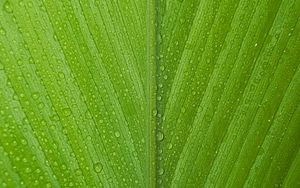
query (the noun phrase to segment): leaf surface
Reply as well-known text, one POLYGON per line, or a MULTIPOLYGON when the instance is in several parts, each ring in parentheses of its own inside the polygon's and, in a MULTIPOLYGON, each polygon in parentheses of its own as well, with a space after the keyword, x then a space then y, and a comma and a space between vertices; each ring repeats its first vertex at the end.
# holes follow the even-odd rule
POLYGON ((54 1, 5 0, 0 2, 0 187, 290 187, 300 187, 300 156, 299 152, 300 142, 300 26, 298 22, 300 17, 300 2, 296 0, 172 0, 149 0, 145 1, 131 0, 102 0, 54 1))

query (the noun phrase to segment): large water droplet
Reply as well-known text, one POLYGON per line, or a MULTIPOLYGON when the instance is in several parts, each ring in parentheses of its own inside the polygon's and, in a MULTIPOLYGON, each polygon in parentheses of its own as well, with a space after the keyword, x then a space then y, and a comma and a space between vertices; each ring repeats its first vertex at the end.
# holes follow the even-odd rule
POLYGON ((155 116, 157 115, 157 110, 155 108, 152 112, 154 117, 155 116))
POLYGON ((158 131, 157 135, 157 139, 158 141, 162 141, 164 138, 164 134, 160 131, 158 131))
POLYGON ((164 170, 165 169, 161 168, 159 170, 159 175, 163 175, 164 174, 164 170))

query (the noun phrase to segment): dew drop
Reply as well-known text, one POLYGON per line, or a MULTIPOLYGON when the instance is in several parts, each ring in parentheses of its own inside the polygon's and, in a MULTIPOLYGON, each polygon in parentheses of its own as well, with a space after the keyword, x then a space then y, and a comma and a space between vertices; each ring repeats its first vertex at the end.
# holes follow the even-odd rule
POLYGON ((157 115, 157 110, 155 108, 152 112, 154 117, 155 116, 157 115))
POLYGON ((76 175, 79 176, 82 174, 81 170, 80 169, 76 169, 75 172, 76 175))
POLYGON ((6 35, 6 32, 4 28, 0 27, 0 35, 6 35))
POLYGON ((40 109, 43 109, 45 106, 46 105, 42 102, 41 101, 38 105, 39 110, 40 109))
POLYGON ((32 97, 35 101, 36 100, 39 98, 39 93, 35 92, 33 94, 32 92, 32 97))
POLYGON ((164 138, 164 134, 160 131, 158 131, 157 135, 157 139, 158 141, 162 141, 164 138))
POLYGON ((159 175, 163 175, 164 174, 164 170, 165 169, 161 168, 159 170, 159 175))
POLYGON ((59 78, 64 79, 65 78, 65 74, 63 72, 59 72, 59 74, 58 72, 59 78))
POLYGON ((115 132, 115 135, 118 139, 120 136, 120 132, 116 131, 118 132, 115 132))
POLYGON ((20 66, 24 65, 23 64, 23 61, 19 60, 17 60, 17 64, 20 66))
POLYGON ((4 11, 6 11, 8 13, 12 13, 13 11, 13 10, 9 2, 10 1, 6 1, 3 6, 4 11))
POLYGON ((66 118, 67 117, 71 115, 71 111, 70 108, 67 108, 63 109, 63 114, 66 118))
POLYGON ((67 169, 66 165, 62 164, 64 165, 61 166, 63 170, 66 170, 67 169))
POLYGON ((50 183, 47 183, 46 186, 47 188, 51 188, 52 187, 50 183))
POLYGON ((53 121, 59 121, 60 119, 58 115, 56 114, 53 115, 49 118, 53 121))
POLYGON ((26 173, 31 173, 33 171, 31 169, 27 167, 25 170, 26 173))
POLYGON ((186 112, 186 110, 183 106, 183 108, 181 108, 181 112, 184 113, 186 112))
POLYGON ((100 162, 96 162, 98 163, 95 163, 93 167, 96 173, 100 173, 101 172, 103 168, 101 163, 100 162))
POLYGON ((23 145, 27 145, 27 141, 24 139, 22 139, 21 142, 23 145))

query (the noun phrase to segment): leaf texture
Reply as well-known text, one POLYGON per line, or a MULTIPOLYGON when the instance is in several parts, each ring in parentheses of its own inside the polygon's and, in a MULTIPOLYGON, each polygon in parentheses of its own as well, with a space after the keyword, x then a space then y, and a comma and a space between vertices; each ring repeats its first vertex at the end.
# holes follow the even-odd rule
POLYGON ((78 0, 74 1, 64 0, 42 1, 26 0, 2 0, 0 4, 0 187, 290 187, 300 187, 300 24, 300 2, 296 0, 122 0, 78 0))
POLYGON ((159 133, 165 136, 159 146, 160 160, 158 167, 159 179, 157 184, 166 187, 299 187, 299 168, 296 164, 299 156, 299 107, 300 85, 299 78, 300 50, 299 19, 300 5, 298 1, 285 0, 281 1, 267 0, 236 1, 232 0, 214 1, 203 0, 185 1, 172 1, 166 0, 161 2, 164 6, 160 10, 160 26, 159 31, 161 38, 159 66, 159 85, 158 95, 161 100, 158 104, 161 113, 158 123, 159 133))

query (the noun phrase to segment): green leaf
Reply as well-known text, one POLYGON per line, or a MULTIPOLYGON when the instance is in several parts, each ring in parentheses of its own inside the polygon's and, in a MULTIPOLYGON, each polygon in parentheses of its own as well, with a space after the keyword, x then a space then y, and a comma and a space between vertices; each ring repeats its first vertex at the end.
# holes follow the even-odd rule
POLYGON ((300 187, 300 67, 300 2, 296 0, 176 0, 149 0, 145 1, 131 0, 95 0, 59 1, 5 0, 0 3, 0 187, 290 187, 300 187))

